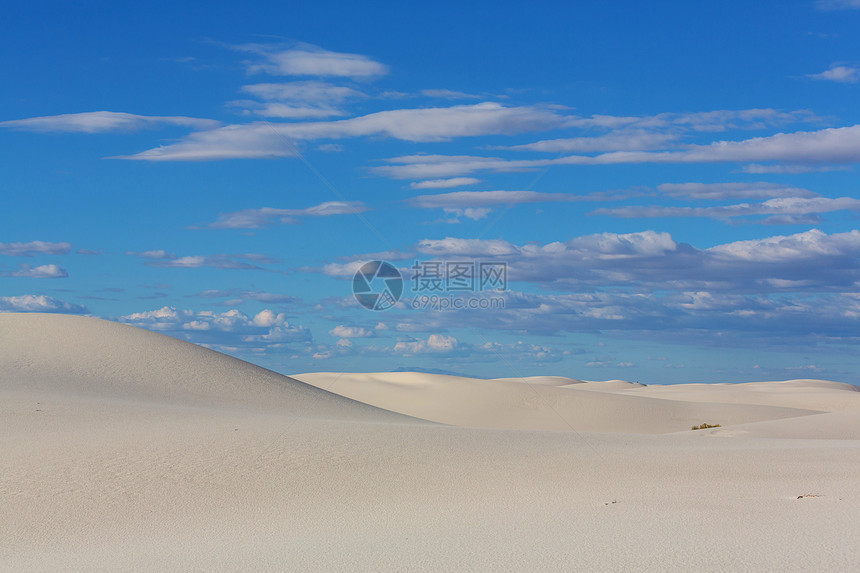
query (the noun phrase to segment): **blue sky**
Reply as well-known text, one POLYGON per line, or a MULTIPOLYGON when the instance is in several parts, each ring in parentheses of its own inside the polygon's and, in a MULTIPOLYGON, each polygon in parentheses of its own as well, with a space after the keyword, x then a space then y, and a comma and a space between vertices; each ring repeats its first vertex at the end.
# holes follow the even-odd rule
POLYGON ((312 5, 151 3, 139 5, 44 3, 6 8, 0 22, 3 65, 0 173, 0 311, 69 312, 119 320, 205 345, 284 373, 429 368, 486 377, 555 374, 587 379, 623 378, 647 383, 728 382, 811 377, 860 383, 860 230, 856 167, 860 159, 860 3, 854 0, 808 2, 638 3, 435 3, 420 6, 322 2, 312 5), (503 291, 417 291, 413 270, 434 262, 505 265, 508 280, 503 291), (406 289, 396 307, 383 311, 366 310, 352 297, 353 276, 364 261, 387 260, 403 272, 406 289), (494 308, 414 308, 429 294, 474 304, 493 300, 494 308))

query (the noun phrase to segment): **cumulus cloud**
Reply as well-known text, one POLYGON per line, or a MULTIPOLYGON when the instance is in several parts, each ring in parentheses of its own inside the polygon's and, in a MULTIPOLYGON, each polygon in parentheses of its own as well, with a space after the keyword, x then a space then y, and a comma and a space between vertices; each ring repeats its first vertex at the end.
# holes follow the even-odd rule
POLYGON ((171 125, 201 129, 210 129, 218 126, 220 122, 214 120, 176 116, 144 116, 120 112, 99 111, 38 117, 0 122, 0 127, 4 127, 29 131, 45 132, 98 133, 118 131, 135 131, 167 125, 171 125))
POLYGON ((260 44, 246 44, 235 48, 245 52, 256 55, 259 59, 248 64, 248 72, 285 76, 304 76, 337 77, 359 79, 377 77, 388 73, 388 67, 364 55, 329 51, 309 44, 301 44, 287 48, 283 46, 260 44))
POLYGON ((54 264, 50 264, 35 266, 25 264, 21 264, 16 271, 3 272, 3 276, 29 278, 64 278, 68 277, 67 271, 54 264))
POLYGON ((165 306, 159 309, 134 313, 119 318, 120 322, 180 337, 206 346, 223 347, 261 352, 282 347, 291 343, 306 343, 311 341, 310 332, 302 326, 291 325, 286 319, 284 314, 265 309, 253 315, 246 314, 236 309, 232 309, 221 313, 210 311, 198 311, 165 306))
POLYGON ((265 255, 253 253, 239 254, 220 254, 208 255, 180 256, 161 250, 139 252, 129 252, 125 254, 147 259, 146 265, 155 267, 168 268, 193 268, 210 267, 222 269, 253 270, 261 270, 260 264, 268 265, 278 263, 277 259, 265 255))
POLYGON ((415 339, 404 341, 398 341, 393 348, 393 352, 408 355, 424 353, 445 353, 454 350, 458 345, 458 341, 455 337, 438 334, 432 334, 425 340, 419 339, 415 339))
MULTIPOLYGON (((555 335, 566 332, 593 332, 629 336, 646 336, 650 342, 659 339, 677 343, 749 345, 748 338, 784 345, 791 341, 804 347, 822 339, 857 341, 860 324, 860 297, 852 293, 798 293, 786 296, 752 293, 719 292, 679 289, 672 291, 627 291, 617 289, 609 291, 576 292, 567 294, 528 293, 508 291, 499 295, 505 297, 505 307, 491 312, 472 312, 465 310, 428 313, 412 312, 400 325, 402 331, 458 328, 467 319, 471 327, 485 331, 527 332, 531 335, 555 335)), ((515 349, 506 348, 502 353, 507 357, 515 356, 515 349)), ((403 346, 403 351, 412 350, 413 339, 403 346)), ((473 349, 468 355, 473 361, 477 355, 473 349)), ((596 361, 609 361, 600 356, 596 361)))
POLYGON ((841 83, 857 83, 860 79, 860 71, 857 67, 842 65, 833 64, 829 69, 817 74, 806 74, 809 79, 831 81, 841 83))
POLYGON ((330 336, 345 338, 356 338, 373 336, 373 331, 369 331, 363 328, 354 326, 350 327, 343 325, 339 325, 329 331, 330 336))
POLYGON ((248 209, 235 212, 221 214, 216 221, 207 225, 208 228, 221 229, 256 229, 275 224, 296 224, 301 217, 320 217, 349 214, 356 214, 368 211, 369 207, 359 201, 333 201, 324 203, 304 209, 284 209, 272 208, 248 209))
POLYGON ((606 233, 576 237, 566 242, 518 245, 497 239, 489 240, 454 238, 421 241, 415 246, 416 251, 438 259, 499 261, 507 263, 508 281, 536 282, 564 290, 603 287, 641 288, 665 290, 691 289, 764 293, 808 289, 830 290, 855 289, 860 282, 860 268, 855 264, 860 252, 860 230, 829 235, 816 229, 798 234, 722 244, 703 249, 675 241, 670 234, 652 231, 622 234, 606 233))
POLYGON ((69 303, 49 296, 41 295, 23 295, 17 296, 0 297, 0 312, 32 312, 55 313, 80 314, 88 314, 89 310, 85 306, 69 303))
POLYGON ((15 256, 25 256, 29 257, 42 254, 57 255, 61 255, 68 254, 71 249, 71 245, 65 242, 57 243, 41 241, 31 241, 24 243, 20 242, 12 243, 0 243, 0 255, 15 256))

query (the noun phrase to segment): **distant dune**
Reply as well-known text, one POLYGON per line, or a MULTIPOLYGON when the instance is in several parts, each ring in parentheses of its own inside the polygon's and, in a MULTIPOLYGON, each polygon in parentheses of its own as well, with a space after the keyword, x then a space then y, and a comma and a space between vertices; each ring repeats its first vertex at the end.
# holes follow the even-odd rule
POLYGON ((293 375, 298 380, 362 402, 423 419, 464 427, 510 429, 569 430, 601 432, 664 433, 686 430, 703 421, 718 421, 722 426, 803 416, 845 409, 860 410, 860 394, 855 386, 814 380, 724 386, 686 385, 662 387, 629 383, 624 381, 588 382, 559 377, 512 378, 487 380, 419 373, 373 373, 369 374, 313 373, 293 375))
POLYGON ((860 390, 850 385, 820 380, 665 386, 546 377, 483 380, 429 373, 313 373, 287 377, 173 338, 96 318, 0 313, 0 571, 281 570, 310 571, 667 571, 860 570, 856 540, 860 525, 860 390), (721 424, 715 428, 693 431, 691 425, 721 424))

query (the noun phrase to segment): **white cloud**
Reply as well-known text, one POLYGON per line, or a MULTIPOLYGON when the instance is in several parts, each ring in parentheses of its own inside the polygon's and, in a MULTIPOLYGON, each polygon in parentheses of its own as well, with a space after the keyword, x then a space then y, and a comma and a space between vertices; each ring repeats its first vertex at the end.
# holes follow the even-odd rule
MULTIPOLYGON (((624 234, 604 233, 577 237, 562 243, 515 245, 506 241, 453 238, 420 241, 415 249, 435 259, 480 260, 506 263, 509 281, 537 282, 565 290, 598 287, 642 288, 664 290, 686 289, 766 292, 806 288, 855 290, 860 283, 860 269, 856 264, 860 251, 860 231, 828 235, 816 229, 800 234, 724 244, 705 249, 698 249, 688 244, 676 242, 670 234, 651 231, 624 234)), ((508 307, 516 307, 516 301, 506 301, 508 307)))
POLYGON ((298 153, 294 145, 268 121, 249 124, 224 126, 216 129, 192 133, 184 137, 177 143, 162 146, 131 155, 116 156, 117 159, 157 161, 205 161, 229 159, 249 159, 295 157, 298 153))
POLYGON ((297 118, 320 118, 345 115, 347 113, 340 107, 346 100, 367 97, 363 93, 352 88, 319 81, 298 81, 286 83, 262 83, 243 86, 241 90, 265 101, 263 103, 248 101, 234 102, 234 105, 246 107, 253 112, 266 117, 297 118))
POLYGON ((368 78, 388 74, 388 67, 364 55, 329 51, 309 44, 303 44, 287 49, 280 46, 257 44, 249 44, 236 47, 240 50, 261 56, 263 61, 250 63, 248 69, 250 73, 263 72, 271 75, 294 76, 308 76, 357 78, 368 78))
POLYGON ((426 89, 420 91, 420 94, 427 97, 445 99, 480 99, 481 96, 453 90, 443 89, 426 89))
POLYGON ((286 303, 295 303, 300 300, 296 297, 288 295, 256 290, 238 290, 240 289, 224 290, 211 289, 203 291, 197 295, 204 298, 225 298, 230 297, 232 304, 238 304, 250 300, 269 304, 286 303))
POLYGON ((477 220, 484 218, 491 212, 493 207, 504 205, 509 206, 528 203, 559 202, 585 201, 599 199, 606 200, 612 197, 605 194, 577 195, 561 193, 543 193, 531 191, 465 191, 419 196, 408 199, 406 203, 416 208, 431 209, 438 208, 444 210, 446 214, 458 217, 465 217, 477 220))
POLYGON ((278 263, 277 259, 261 254, 254 253, 236 254, 222 254, 187 256, 178 256, 162 250, 139 252, 127 252, 126 254, 143 258, 149 259, 145 264, 149 266, 167 268, 193 268, 210 267, 222 269, 253 270, 261 270, 260 264, 268 265, 278 263))
POLYGON ((506 172, 527 171, 552 165, 555 160, 550 159, 534 160, 508 160, 498 157, 464 156, 452 156, 433 154, 417 154, 390 158, 385 161, 390 165, 377 166, 370 170, 377 174, 397 179, 446 178, 470 174, 483 171, 490 172, 506 172))
POLYGON ((418 190, 421 189, 438 189, 453 188, 463 186, 476 184, 480 182, 480 179, 468 177, 456 177, 455 178, 428 180, 410 183, 410 188, 418 190))
POLYGON ((0 243, 0 255, 15 256, 34 256, 39 254, 62 255, 69 253, 71 249, 71 245, 65 242, 59 243, 40 241, 31 241, 24 243, 0 243))
POLYGON ((333 201, 324 203, 304 209, 282 209, 272 208, 248 209, 219 215, 218 220, 207 225, 208 228, 223 229, 255 229, 274 224, 292 224, 297 223, 299 218, 309 216, 320 217, 349 214, 355 214, 368 211, 369 207, 358 201, 333 201))
POLYGON ((551 110, 532 107, 506 107, 492 102, 439 108, 404 109, 383 111, 353 118, 333 121, 286 123, 275 124, 266 122, 226 126, 211 130, 191 133, 176 143, 117 158, 156 161, 199 161, 244 158, 273 158, 296 156, 298 151, 290 140, 334 139, 380 135, 411 142, 447 141, 459 137, 508 134, 559 127, 565 119, 551 110))
POLYGON ((704 217, 725 220, 733 218, 761 215, 789 216, 799 216, 845 210, 860 211, 860 199, 844 197, 836 198, 814 197, 810 198, 796 197, 782 197, 768 200, 762 203, 747 203, 723 206, 705 207, 629 206, 619 208, 594 210, 593 214, 607 215, 625 218, 684 217, 704 217))
POLYGON ((252 316, 235 309, 219 313, 208 311, 197 311, 165 306, 159 309, 130 314, 119 318, 119 321, 155 331, 172 334, 206 346, 225 347, 263 352, 269 349, 281 348, 285 344, 296 342, 307 342, 311 340, 310 334, 304 327, 292 325, 286 321, 284 314, 265 309, 252 316))
POLYGON ((452 351, 458 346, 458 341, 455 337, 438 334, 431 334, 427 340, 416 339, 397 342, 393 348, 393 352, 409 355, 409 354, 430 353, 444 353, 452 351))
MULTIPOLYGON (((344 263, 329 263, 324 265, 320 270, 325 275, 333 277, 353 277, 368 260, 357 260, 344 263)), ((303 269, 307 271, 311 271, 314 269, 303 269)))
POLYGON ((702 112, 680 113, 663 113, 651 116, 624 117, 603 115, 594 115, 590 117, 577 117, 569 119, 568 126, 591 129, 595 128, 615 130, 667 130, 673 132, 720 132, 732 129, 759 129, 792 123, 813 121, 818 118, 808 110, 783 111, 770 108, 755 108, 742 110, 717 110, 702 112))
POLYGON ((825 172, 839 170, 845 170, 845 167, 831 166, 826 165, 822 166, 790 164, 792 165, 770 164, 749 164, 741 167, 740 171, 744 173, 757 174, 767 174, 771 173, 784 174, 793 174, 813 172, 825 172))
POLYGON ((69 303, 49 296, 41 295, 22 295, 18 296, 0 297, 0 312, 36 312, 55 313, 88 314, 89 310, 85 306, 69 303))
POLYGON ((787 236, 776 236, 760 239, 740 241, 716 246, 707 250, 710 255, 724 260, 764 263, 807 262, 813 258, 827 259, 846 258, 850 259, 860 254, 860 231, 855 230, 845 233, 828 235, 818 230, 811 230, 806 232, 787 236))
POLYGON ((360 327, 350 327, 343 325, 339 325, 329 331, 330 336, 345 338, 353 338, 368 337, 373 335, 373 332, 360 327))
POLYGON ((583 152, 640 150, 663 149, 680 138, 678 134, 664 133, 635 130, 627 131, 621 130, 600 136, 567 138, 540 141, 528 144, 499 148, 522 151, 559 152, 583 152))
POLYGON ((816 5, 819 9, 826 10, 836 10, 855 9, 860 8, 860 0, 817 0, 816 5))
POLYGON ((199 129, 209 129, 217 126, 221 123, 214 120, 176 116, 144 116, 119 112, 97 111, 99 112, 89 112, 38 117, 0 122, 0 127, 5 127, 30 131, 47 132, 61 132, 98 133, 116 131, 134 131, 166 125, 174 125, 199 129))
POLYGON ((64 278, 68 277, 67 271, 54 264, 50 264, 35 266, 23 264, 18 266, 18 270, 3 273, 3 276, 29 278, 64 278))
POLYGON ((706 200, 745 199, 791 197, 816 197, 817 194, 809 190, 772 183, 760 182, 702 183, 690 182, 674 184, 669 183, 658 185, 657 189, 662 193, 671 197, 706 200))
POLYGON ((837 128, 829 128, 816 131, 784 133, 738 141, 719 141, 706 145, 691 145, 676 151, 622 151, 605 153, 594 156, 574 155, 551 159, 527 160, 507 160, 496 157, 427 155, 402 156, 388 159, 389 165, 376 167, 373 172, 395 178, 417 178, 462 176, 484 171, 497 172, 525 171, 557 165, 598 165, 660 163, 776 162, 783 162, 795 165, 847 164, 860 162, 860 125, 837 128))
POLYGON ((408 199, 407 203, 415 207, 424 208, 461 209, 467 208, 509 205, 524 203, 555 202, 565 202, 581 200, 581 196, 562 193, 543 193, 532 191, 464 191, 430 195, 422 195, 408 199))
POLYGON ((842 65, 838 65, 834 64, 826 71, 816 74, 807 74, 807 77, 811 79, 837 82, 842 83, 857 83, 860 79, 860 71, 857 67, 842 65))
POLYGON ((415 249, 420 253, 438 256, 470 256, 474 257, 487 256, 501 256, 519 254, 519 249, 506 241, 494 239, 472 239, 449 237, 439 240, 426 239, 416 244, 415 249))

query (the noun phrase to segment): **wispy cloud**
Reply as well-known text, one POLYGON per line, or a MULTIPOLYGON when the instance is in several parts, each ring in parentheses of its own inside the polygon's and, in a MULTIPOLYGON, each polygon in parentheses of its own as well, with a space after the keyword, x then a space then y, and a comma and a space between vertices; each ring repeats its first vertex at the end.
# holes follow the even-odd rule
POLYGON ((221 229, 256 229, 276 224, 294 224, 304 217, 320 217, 350 214, 356 214, 368 211, 369 207, 359 201, 334 201, 322 203, 318 205, 304 209, 286 209, 270 208, 248 209, 230 213, 221 214, 217 221, 207 225, 208 228, 221 229))
POLYGON ((388 67, 364 55, 329 51, 309 44, 301 44, 287 48, 283 46, 259 44, 236 45, 236 49, 258 56, 260 59, 248 63, 248 72, 253 73, 264 73, 272 75, 295 76, 343 77, 357 79, 369 78, 388 74, 388 67))
POLYGON ((264 100, 263 102, 245 101, 232 102, 232 105, 243 107, 256 114, 267 117, 302 119, 321 118, 346 115, 346 111, 341 107, 347 100, 367 97, 361 92, 352 88, 319 81, 298 81, 286 83, 263 83, 243 86, 242 91, 264 100))
POLYGON ((860 9, 860 0, 817 0, 816 5, 819 9, 826 10, 837 10, 860 9))
POLYGON ((41 295, 23 295, 19 296, 0 297, 0 312, 34 312, 57 313, 80 314, 88 314, 89 310, 85 306, 66 302, 49 296, 41 295))
POLYGON ((732 199, 764 199, 786 197, 817 197, 817 193, 805 189, 767 182, 751 182, 705 183, 690 182, 674 184, 670 183, 658 185, 657 189, 662 193, 670 197, 716 201, 732 199))
POLYGON ((197 296, 210 299, 219 298, 230 298, 224 304, 230 304, 234 305, 239 304, 248 300, 270 304, 294 304, 301 300, 294 296, 257 290, 237 289, 221 290, 215 289, 211 289, 200 292, 197 296))
POLYGON ((453 188, 476 184, 480 182, 480 179, 468 177, 454 177, 456 178, 428 180, 410 183, 410 188, 415 190, 426 189, 440 189, 453 188))
MULTIPOLYGON (((721 220, 730 220, 734 218, 767 215, 782 217, 805 217, 798 219, 783 218, 776 221, 799 223, 806 223, 816 220, 808 218, 809 215, 845 210, 860 211, 860 199, 844 197, 840 198, 810 197, 784 197, 767 200, 761 203, 747 203, 723 206, 703 207, 653 206, 628 206, 609 209, 605 208, 596 210, 591 214, 606 215, 625 218, 690 217, 703 217, 721 220)), ((773 223, 773 220, 764 220, 768 223, 773 223)))
POLYGON ((716 110, 701 112, 677 113, 669 112, 648 116, 627 116, 593 115, 589 117, 571 117, 568 122, 569 126, 590 129, 597 128, 615 130, 643 130, 651 131, 658 130, 674 132, 720 132, 736 129, 761 129, 794 123, 816 121, 819 117, 807 110, 784 111, 771 108, 755 108, 740 110, 716 110))
POLYGON ((843 83, 857 83, 860 79, 860 71, 857 67, 833 64, 829 69, 817 74, 807 74, 808 79, 821 80, 843 83))
POLYGON ((139 257, 147 260, 146 265, 154 267, 169 268, 194 268, 209 267, 222 269, 245 270, 260 270, 264 268, 258 265, 273 265, 279 261, 269 256, 255 253, 239 254, 225 254, 180 256, 161 250, 139 252, 127 252, 126 254, 139 257))
POLYGON ((680 135, 672 133, 663 133, 638 130, 628 131, 621 130, 613 133, 598 136, 567 138, 544 140, 528 144, 498 148, 521 151, 560 152, 580 152, 621 151, 663 149, 679 139, 680 135))
POLYGON ((386 160, 389 164, 372 169, 376 173, 394 178, 418 178, 464 176, 479 172, 502 172, 525 171, 556 165, 603 165, 659 163, 783 162, 788 164, 809 165, 848 164, 860 162, 860 124, 838 128, 829 128, 816 131, 801 131, 735 141, 719 141, 705 145, 690 145, 676 151, 622 151, 605 153, 594 156, 574 155, 551 159, 525 160, 508 160, 496 157, 429 155, 416 155, 396 157, 386 160))
POLYGON ((16 271, 3 272, 2 276, 28 278, 64 278, 68 277, 67 271, 54 264, 50 264, 35 266, 25 264, 21 264, 16 271))
POLYGON ((41 241, 31 241, 24 243, 20 242, 12 243, 0 243, 0 255, 15 256, 25 256, 30 257, 41 254, 58 255, 63 255, 69 253, 71 249, 71 245, 65 242, 57 243, 41 241))
POLYGON ((173 125, 198 129, 209 129, 219 126, 220 122, 215 120, 175 116, 144 116, 120 112, 99 111, 38 117, 0 122, 0 127, 10 128, 29 131, 46 132, 97 133, 120 131, 135 131, 167 125, 173 125))
POLYGON ((184 137, 177 143, 162 146, 131 155, 115 156, 116 159, 155 161, 207 161, 229 159, 250 159, 295 157, 298 153, 294 145, 266 121, 257 123, 230 125, 211 130, 192 133, 184 137))
POLYGON ((293 156, 298 153, 290 140, 337 139, 380 135, 411 142, 447 141, 455 138, 487 135, 510 134, 550 128, 560 125, 565 119, 551 110, 534 107, 506 107, 492 102, 443 108, 406 109, 383 111, 344 120, 274 124, 266 122, 225 126, 217 129, 192 133, 176 143, 118 158, 157 161, 194 161, 245 158, 272 158, 293 156))
POLYGON ((452 100, 463 99, 479 99, 483 96, 453 90, 443 89, 426 89, 420 91, 420 94, 426 97, 452 100))
MULTIPOLYGON (((589 200, 590 196, 580 196, 562 193, 544 193, 532 191, 509 191, 498 190, 494 191, 466 191, 454 192, 431 195, 423 195, 407 199, 406 203, 413 207, 427 209, 442 209, 447 213, 458 217, 462 216, 476 220, 482 219, 488 215, 492 207, 531 203, 584 201, 589 200)), ((603 194, 599 195, 604 198, 603 194)))

